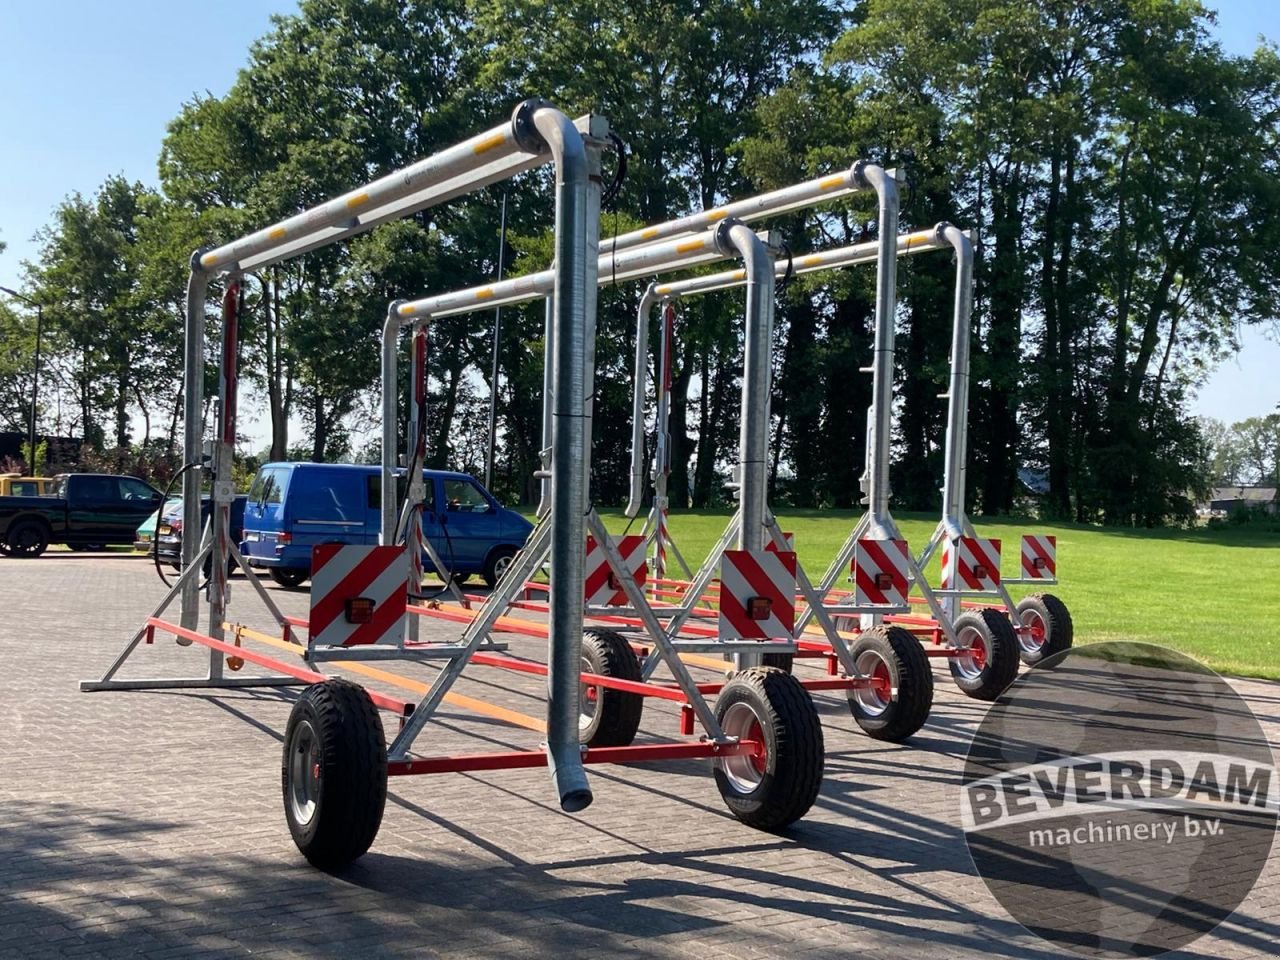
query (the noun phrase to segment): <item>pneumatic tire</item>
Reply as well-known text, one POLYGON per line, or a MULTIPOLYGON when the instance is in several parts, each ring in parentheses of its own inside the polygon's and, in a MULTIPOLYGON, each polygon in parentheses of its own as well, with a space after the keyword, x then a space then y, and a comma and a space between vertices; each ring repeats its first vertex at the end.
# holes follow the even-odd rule
POLYGON ((1073 641, 1073 622, 1068 608, 1057 596, 1047 593, 1028 595, 1016 604, 1014 619, 1026 631, 1017 634, 1020 656, 1023 663, 1030 667, 1071 648, 1073 641))
MULTIPOLYGON (((579 741, 590 747, 625 746, 632 744, 640 725, 645 697, 640 694, 591 685, 583 682, 580 689, 579 741)), ((582 644, 582 672, 640 683, 644 681, 640 663, 631 646, 619 633, 589 627, 584 632, 582 644)))
POLYGON ((12 526, 7 534, 6 546, 8 555, 20 558, 35 558, 41 556, 49 546, 49 530, 42 522, 31 520, 22 520, 12 526))
POLYGON ((387 752, 380 718, 366 690, 348 680, 332 679, 308 687, 293 706, 286 730, 282 763, 282 788, 286 819, 295 844, 310 863, 323 870, 339 870, 365 853, 376 837, 384 811, 387 789, 387 752))
POLYGON ((952 625, 962 652, 948 660, 954 683, 971 698, 987 701, 994 701, 1016 678, 1019 661, 1017 636, 1011 622, 1003 611, 988 608, 961 614, 952 625))
POLYGON ((873 739, 890 742, 902 742, 918 731, 927 720, 932 707, 934 688, 932 669, 921 644, 912 633, 899 626, 879 625, 862 633, 851 651, 859 674, 872 680, 872 685, 851 689, 848 694, 850 712, 860 728, 873 739))
POLYGON ((716 703, 716 715, 726 735, 763 744, 763 756, 738 755, 718 758, 713 773, 722 798, 735 817, 747 825, 766 831, 780 830, 804 816, 815 801, 822 783, 824 760, 824 740, 819 716, 810 696, 797 679, 775 668, 753 667, 740 672, 725 685, 716 703))
POLYGON ((489 588, 494 588, 505 574, 517 552, 516 548, 509 546, 501 546, 492 550, 486 559, 482 573, 483 580, 489 588))
POLYGON ((310 577, 310 571, 300 568, 269 567, 268 571, 272 580, 286 589, 297 590, 310 577))
POLYGON ((795 655, 791 653, 767 653, 761 655, 761 665, 767 667, 772 667, 780 670, 788 674, 793 674, 795 655))

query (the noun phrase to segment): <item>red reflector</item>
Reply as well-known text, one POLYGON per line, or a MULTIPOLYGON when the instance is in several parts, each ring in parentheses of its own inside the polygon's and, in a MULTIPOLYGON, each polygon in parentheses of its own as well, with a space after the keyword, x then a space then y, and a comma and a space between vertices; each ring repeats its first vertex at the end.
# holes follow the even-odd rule
POLYGON ((746 610, 749 619, 756 621, 762 621, 769 618, 771 609, 771 602, 770 598, 764 597, 751 597, 747 599, 746 610))
POLYGON ((876 586, 878 590, 883 591, 894 588, 893 579, 891 574, 881 572, 876 575, 875 580, 876 586))
POLYGON ((1033 560, 1033 567, 1036 569, 1044 569, 1048 566, 1044 557, 1035 557, 1033 560))
POLYGON ((372 599, 363 597, 346 599, 345 606, 345 615, 347 622, 354 624, 362 624, 371 622, 373 618, 375 603, 372 599))
POLYGON ((291 533, 285 532, 281 532, 276 536, 277 543, 284 544, 290 544, 292 541, 292 537, 291 533))
POLYGON ((983 565, 975 565, 973 568, 973 574, 976 579, 988 579, 988 569, 983 565))

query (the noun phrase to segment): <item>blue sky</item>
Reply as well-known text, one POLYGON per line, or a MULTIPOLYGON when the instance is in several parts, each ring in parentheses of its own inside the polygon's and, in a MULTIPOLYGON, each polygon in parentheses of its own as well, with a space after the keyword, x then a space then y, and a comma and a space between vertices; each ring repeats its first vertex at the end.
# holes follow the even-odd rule
MULTIPOLYGON (((112 172, 153 184, 156 179, 156 160, 167 122, 195 93, 225 94, 246 59, 249 44, 268 30, 270 14, 296 9, 296 3, 259 0, 225 0, 213 5, 182 0, 130 0, 116 5, 94 0, 50 0, 34 3, 6 0, 0 4, 0 36, 6 40, 0 62, 0 237, 9 247, 0 257, 0 286, 20 286, 21 260, 36 256, 31 235, 48 221, 59 201, 76 190, 88 195, 112 172)), ((1280 402, 1280 323, 1273 323, 1269 336, 1254 328, 1243 332, 1241 355, 1224 363, 1201 390, 1193 409, 1227 422, 1274 411, 1280 402)), ((1228 51, 1247 54, 1255 48, 1259 32, 1280 39, 1280 2, 1273 0, 1207 0, 1219 10, 1219 36, 1228 51)))

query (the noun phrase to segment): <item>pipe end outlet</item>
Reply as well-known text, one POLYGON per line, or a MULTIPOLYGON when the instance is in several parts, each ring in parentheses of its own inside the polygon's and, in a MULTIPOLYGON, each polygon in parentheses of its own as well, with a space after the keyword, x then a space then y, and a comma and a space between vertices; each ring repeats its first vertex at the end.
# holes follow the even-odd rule
POLYGON ((560 805, 563 812, 570 813, 578 813, 590 806, 594 799, 591 789, 571 789, 560 796, 560 805))
POLYGON ((524 100, 514 108, 511 119, 513 136, 518 146, 525 152, 536 154, 544 153, 549 148, 546 140, 538 131, 534 122, 534 115, 538 110, 552 107, 551 103, 545 99, 536 97, 524 100))

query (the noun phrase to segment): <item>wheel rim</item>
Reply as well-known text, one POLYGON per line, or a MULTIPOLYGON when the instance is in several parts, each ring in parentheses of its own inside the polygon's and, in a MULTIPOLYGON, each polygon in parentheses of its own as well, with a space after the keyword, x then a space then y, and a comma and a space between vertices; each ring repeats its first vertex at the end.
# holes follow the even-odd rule
POLYGON ((1039 654, 1048 640, 1048 629, 1043 617, 1034 608, 1021 611, 1019 619, 1021 625, 1024 629, 1018 631, 1018 641, 1023 651, 1030 654, 1039 654))
POLYGON ((871 679, 871 684, 855 688, 852 692, 853 699, 864 714, 874 717, 879 716, 888 709, 892 701, 892 678, 888 663, 875 650, 864 650, 857 657, 855 663, 858 673, 871 679))
POLYGON ((9 547, 12 552, 19 555, 29 555, 37 552, 40 541, 40 536, 35 530, 29 527, 25 527, 20 529, 14 538, 10 540, 9 547))
POLYGON ((721 758, 719 762, 721 769, 731 786, 740 793, 751 793, 760 785, 767 769, 768 761, 766 742, 761 718, 750 704, 738 701, 730 706, 720 721, 723 732, 728 736, 760 743, 764 749, 761 753, 752 755, 740 754, 721 758))
POLYGON ((494 577, 495 581, 499 581, 504 577, 512 562, 514 556, 508 555, 502 555, 497 558, 494 563, 494 577))
MULTIPOLYGON (((600 695, 600 688, 590 683, 580 682, 580 714, 579 729, 584 732, 588 730, 595 719, 600 695)), ((593 667, 584 656, 581 662, 581 672, 586 673, 594 673, 593 667)))
POLYGON ((958 675, 967 680, 975 680, 980 677, 987 664, 988 652, 986 641, 982 633, 976 627, 966 626, 958 632, 957 640, 960 651, 952 660, 952 665, 958 675))
POLYGON ((302 720, 295 729, 291 747, 289 765, 289 801, 294 820, 301 826, 308 825, 316 814, 321 787, 321 767, 319 755, 319 742, 314 729, 309 721, 302 720))

